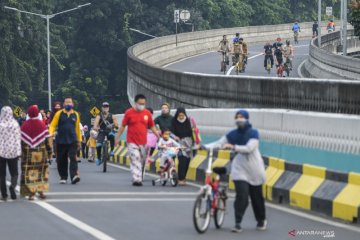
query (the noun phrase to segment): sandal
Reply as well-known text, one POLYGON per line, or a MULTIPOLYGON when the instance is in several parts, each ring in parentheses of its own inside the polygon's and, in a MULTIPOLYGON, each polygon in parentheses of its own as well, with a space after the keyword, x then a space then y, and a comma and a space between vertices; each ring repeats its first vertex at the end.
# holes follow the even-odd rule
POLYGON ((47 198, 45 194, 43 192, 39 192, 39 195, 40 199, 44 200, 45 199, 47 198))
POLYGON ((34 199, 35 195, 36 194, 32 194, 31 196, 30 194, 28 200, 31 201, 33 201, 35 198, 34 199))

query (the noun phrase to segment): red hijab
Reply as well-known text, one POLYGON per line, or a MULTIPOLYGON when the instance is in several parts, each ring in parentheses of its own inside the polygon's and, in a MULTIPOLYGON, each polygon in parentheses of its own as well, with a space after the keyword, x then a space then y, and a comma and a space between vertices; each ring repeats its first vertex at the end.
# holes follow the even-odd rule
POLYGON ((49 135, 48 129, 47 128, 43 121, 42 121, 38 119, 39 109, 37 105, 33 105, 28 108, 28 114, 30 118, 30 119, 24 122, 21 128, 21 137, 22 141, 23 141, 32 148, 35 148, 40 144, 45 141, 45 140, 49 135))

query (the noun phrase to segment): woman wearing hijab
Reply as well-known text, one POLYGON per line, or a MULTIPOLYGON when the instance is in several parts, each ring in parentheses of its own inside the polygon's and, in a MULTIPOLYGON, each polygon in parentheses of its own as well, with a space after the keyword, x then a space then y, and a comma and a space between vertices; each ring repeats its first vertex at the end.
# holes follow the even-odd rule
POLYGON ((48 182, 48 164, 47 160, 51 157, 51 148, 48 130, 44 122, 38 119, 39 110, 37 106, 34 105, 29 107, 28 112, 30 119, 23 124, 21 128, 22 152, 22 159, 21 166, 22 170, 20 192, 22 196, 29 196, 29 200, 33 200, 36 193, 38 193, 41 199, 46 199, 44 192, 47 192, 49 187, 48 182))
POLYGON ((174 139, 180 142, 181 146, 185 147, 185 150, 179 151, 178 156, 179 163, 178 168, 179 185, 186 185, 186 175, 188 170, 192 152, 192 147, 193 143, 191 123, 188 117, 184 108, 180 107, 177 111, 172 121, 171 131, 174 136, 174 139))
POLYGON ((217 142, 206 145, 207 148, 221 148, 234 151, 236 154, 232 161, 230 176, 234 182, 235 186, 236 196, 234 204, 235 212, 235 226, 231 231, 238 233, 242 231, 241 224, 244 214, 249 203, 248 199, 250 195, 253 210, 257 223, 256 230, 266 230, 267 225, 264 200, 262 192, 262 186, 266 181, 264 163, 259 150, 259 134, 257 130, 253 128, 249 121, 249 113, 245 110, 239 110, 235 115, 235 123, 237 128, 231 131, 217 142))
POLYGON ((10 193, 12 199, 16 199, 15 188, 17 184, 18 174, 18 167, 17 160, 21 154, 21 150, 20 129, 18 122, 14 119, 12 109, 6 106, 1 109, 0 120, 0 184, 2 199, 7 201, 6 176, 6 165, 8 165, 9 170, 11 177, 11 186, 9 187, 10 193))

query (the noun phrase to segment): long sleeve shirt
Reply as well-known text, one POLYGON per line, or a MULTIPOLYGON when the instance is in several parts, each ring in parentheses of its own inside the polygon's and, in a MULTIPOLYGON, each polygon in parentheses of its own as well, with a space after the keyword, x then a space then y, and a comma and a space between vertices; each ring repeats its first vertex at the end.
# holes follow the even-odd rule
POLYGON ((54 117, 50 125, 49 130, 50 135, 52 136, 57 129, 56 143, 60 144, 71 144, 79 142, 83 141, 82 140, 82 136, 80 128, 80 119, 79 114, 75 111, 73 110, 67 111, 63 109, 63 110, 57 112, 54 117))

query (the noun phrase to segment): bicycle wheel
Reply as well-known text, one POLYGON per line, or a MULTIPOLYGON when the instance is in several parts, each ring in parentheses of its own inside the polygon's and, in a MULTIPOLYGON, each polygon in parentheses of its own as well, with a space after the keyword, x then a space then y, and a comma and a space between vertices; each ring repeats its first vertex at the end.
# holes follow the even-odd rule
POLYGON ((217 203, 217 207, 214 211, 214 221, 216 228, 220 229, 224 221, 225 217, 226 207, 226 202, 225 200, 221 195, 218 199, 217 203))
POLYGON ((108 143, 106 142, 105 141, 103 147, 102 152, 103 150, 102 154, 103 170, 103 172, 106 172, 107 170, 107 163, 109 155, 108 150, 108 143))
POLYGON ((194 206, 193 211, 193 220, 194 226, 197 232, 201 234, 206 232, 210 224, 210 217, 211 219, 210 212, 210 207, 211 205, 210 200, 205 194, 201 193, 201 194, 197 196, 194 206))
POLYGON ((178 177, 176 172, 175 170, 171 172, 171 175, 170 182, 173 187, 176 187, 178 183, 178 177))

